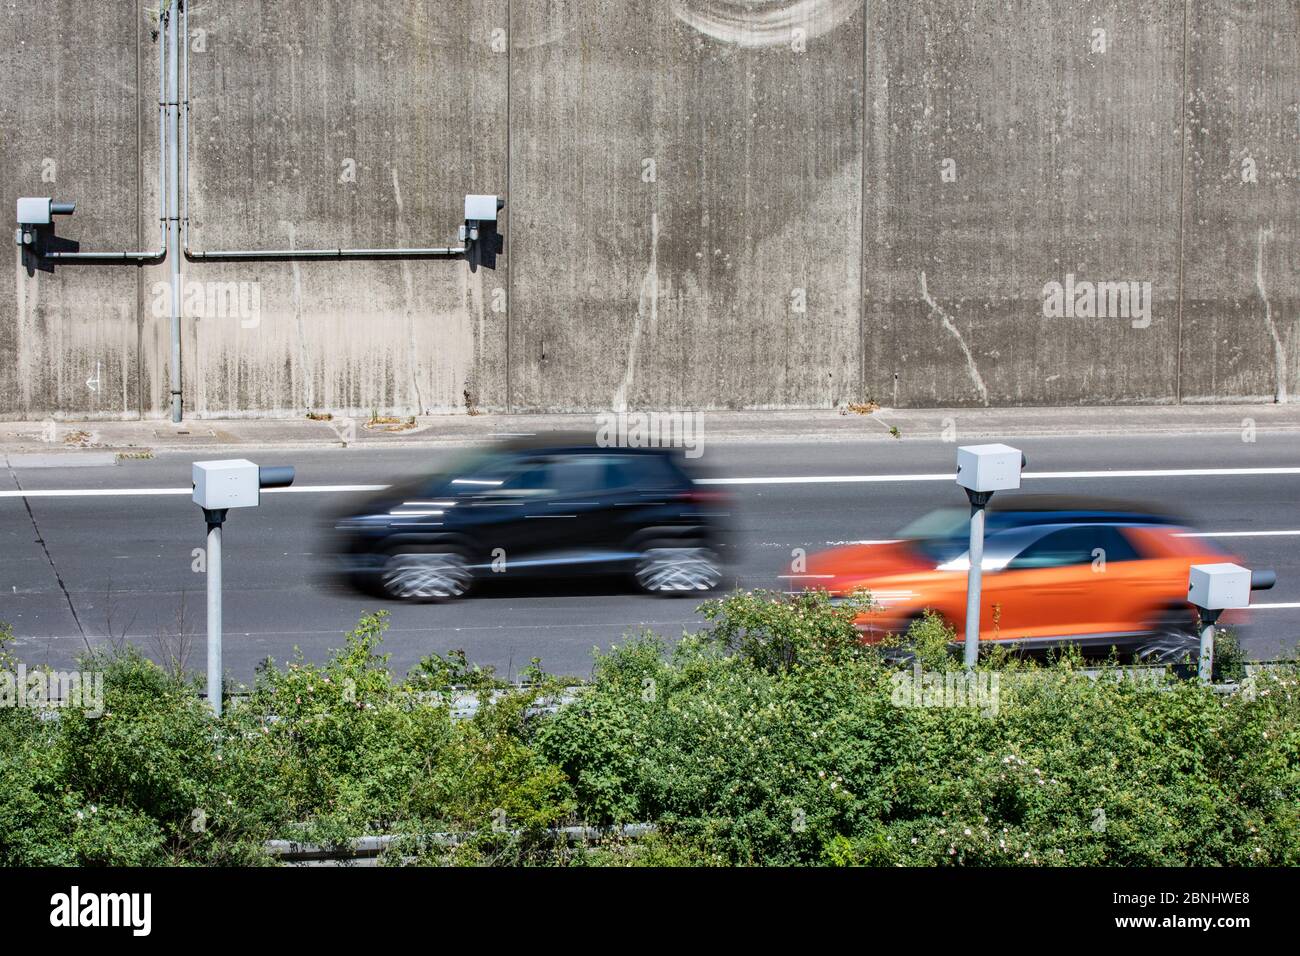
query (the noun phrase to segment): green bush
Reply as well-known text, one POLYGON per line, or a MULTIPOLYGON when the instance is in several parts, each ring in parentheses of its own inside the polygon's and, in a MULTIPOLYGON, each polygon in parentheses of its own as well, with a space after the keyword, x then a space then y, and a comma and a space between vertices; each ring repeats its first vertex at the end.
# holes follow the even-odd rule
POLYGON ((570 788, 556 767, 545 765, 526 741, 535 720, 527 711, 537 698, 555 690, 544 683, 482 707, 472 720, 452 722, 448 705, 426 699, 431 678, 466 676, 455 660, 425 661, 412 683, 395 682, 376 648, 388 623, 382 612, 364 617, 333 658, 320 667, 295 660, 282 670, 264 665, 248 698, 227 703, 224 718, 215 721, 193 682, 174 679, 129 647, 82 660, 82 670, 104 672, 105 711, 97 717, 69 708, 46 720, 33 709, 0 708, 0 865, 122 865, 268 862, 262 843, 272 837, 335 843, 360 835, 397 831, 491 829, 498 818, 515 828, 544 829, 571 812, 570 788))
POLYGON ((89 655, 80 665, 83 670, 104 672, 104 712, 94 717, 77 708, 61 709, 53 720, 32 709, 7 710, 0 725, 0 863, 7 865, 126 865, 248 862, 259 857, 262 832, 249 808, 268 795, 261 787, 244 794, 224 764, 219 733, 193 686, 177 681, 129 648, 109 655, 89 655))
MULTIPOLYGON (((387 622, 384 613, 366 616, 327 662, 262 667, 251 691, 213 719, 192 680, 173 677, 128 648, 87 658, 82 668, 105 673, 105 710, 100 717, 65 709, 54 720, 28 708, 0 708, 0 865, 254 864, 271 862, 262 845, 273 837, 335 844, 363 834, 404 833, 387 862, 603 865, 817 864, 845 865, 1295 865, 1300 862, 1300 677, 1294 664, 1254 678, 1248 692, 1223 696, 1188 680, 1141 685, 1112 663, 1095 680, 1083 675, 1073 654, 1041 666, 990 654, 973 677, 981 696, 953 697, 969 680, 947 648, 956 637, 935 617, 917 622, 905 639, 912 660, 901 670, 883 649, 862 645, 852 622, 863 602, 835 605, 823 594, 739 593, 704 606, 708 627, 673 647, 649 633, 597 657, 593 679, 552 717, 541 706, 562 690, 534 661, 524 687, 508 685, 458 654, 426 658, 407 678, 395 679, 379 649, 387 622), (555 826, 653 822, 658 832, 640 839, 612 837, 572 848, 551 836, 555 826), (465 689, 480 692, 482 704, 471 719, 451 719, 452 696, 465 689), (419 837, 449 831, 472 834, 454 849, 419 837)), ((0 668, 13 666, 0 628, 0 668)))
POLYGON ((1234 630, 1230 628, 1216 629, 1214 637, 1214 654, 1213 663, 1214 677, 1215 681, 1238 682, 1246 677, 1245 665, 1249 661, 1234 630))
MULTIPOLYGON (((1168 682, 1157 690, 1137 684, 1112 664, 1096 681, 1078 673, 1078 660, 1068 655, 1048 666, 1001 662, 998 700, 996 716, 974 707, 899 707, 893 703, 896 670, 854 641, 839 642, 838 609, 807 595, 789 602, 769 595, 737 595, 711 607, 712 633, 684 640, 667 661, 654 642, 636 641, 600 661, 592 690, 545 727, 537 743, 574 783, 580 817, 597 822, 654 820, 675 840, 733 863, 1131 865, 1294 864, 1300 860, 1300 709, 1295 668, 1268 678, 1269 692, 1223 697, 1192 682, 1168 682), (657 693, 640 692, 648 679, 657 693)), ((956 638, 921 622, 916 661, 924 668, 959 677, 958 666, 941 648, 956 638)))
POLYGON ((282 670, 264 667, 249 698, 232 709, 228 721, 232 748, 251 771, 266 777, 277 800, 277 811, 268 822, 300 839, 330 839, 419 828, 470 830, 493 827, 494 811, 502 810, 513 826, 546 827, 570 811, 568 787, 556 768, 545 766, 527 744, 529 706, 552 689, 545 684, 503 696, 464 721, 452 721, 448 697, 428 696, 467 675, 485 692, 498 684, 490 675, 465 668, 463 658, 426 659, 409 682, 394 682, 385 657, 375 651, 388 624, 386 611, 364 617, 341 651, 323 667, 296 660, 282 670))

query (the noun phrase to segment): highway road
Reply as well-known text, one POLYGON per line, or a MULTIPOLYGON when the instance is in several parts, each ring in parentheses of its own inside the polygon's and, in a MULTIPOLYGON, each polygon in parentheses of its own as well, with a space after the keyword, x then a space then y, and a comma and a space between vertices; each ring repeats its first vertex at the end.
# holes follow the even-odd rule
MULTIPOLYGON (((265 496, 260 509, 231 513, 225 532, 225 664, 233 678, 248 682, 261 659, 287 660, 297 646, 308 659, 322 660, 363 612, 383 606, 392 613, 386 647, 395 668, 405 670, 429 653, 457 649, 511 677, 536 656, 553 672, 581 676, 590 673, 592 647, 616 644, 625 633, 648 629, 672 639, 698 626, 697 600, 654 598, 622 592, 617 585, 517 586, 503 581, 462 602, 443 605, 407 605, 377 600, 322 581, 322 526, 352 493, 341 487, 383 484, 428 470, 455 451, 447 448, 358 449, 322 448, 311 451, 238 451, 265 464, 294 464, 299 471, 295 488, 265 496)), ((204 576, 194 570, 194 550, 205 543, 201 511, 188 498, 191 453, 166 452, 153 459, 80 467, 38 467, 14 458, 0 474, 0 621, 12 625, 20 659, 67 668, 83 648, 120 634, 154 657, 159 633, 190 633, 189 668, 204 667, 204 576)), ((1271 658, 1300 639, 1300 436, 1261 432, 1253 443, 1225 434, 1197 436, 1114 435, 1103 438, 1026 438, 1014 441, 1030 458, 1024 489, 1031 492, 1106 495, 1153 502, 1179 511, 1254 568, 1274 568, 1280 579, 1242 633, 1252 657, 1271 658)), ((952 480, 956 446, 939 441, 870 441, 708 445, 702 463, 735 494, 740 586, 779 587, 793 548, 819 549, 839 542, 884 539, 933 507, 965 505, 964 495, 952 480)))

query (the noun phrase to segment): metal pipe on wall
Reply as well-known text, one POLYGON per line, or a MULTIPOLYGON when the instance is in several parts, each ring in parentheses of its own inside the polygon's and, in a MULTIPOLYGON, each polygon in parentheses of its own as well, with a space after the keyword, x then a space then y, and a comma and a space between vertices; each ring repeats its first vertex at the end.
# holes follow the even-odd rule
POLYGON ((185 258, 196 261, 227 260, 355 259, 389 259, 431 257, 459 257, 467 251, 464 247, 446 247, 412 248, 395 247, 374 249, 352 248, 320 249, 275 249, 199 251, 185 250, 185 258))
MULTIPOLYGON (((182 420, 181 359, 181 332, 180 309, 182 291, 180 265, 180 169, 178 152, 179 136, 179 69, 178 64, 180 24, 180 0, 170 0, 169 29, 171 59, 168 72, 168 154, 171 173, 168 192, 168 246, 173 252, 170 258, 170 270, 171 294, 170 299, 171 343, 170 382, 172 421, 178 423, 182 420)), ((188 49, 188 27, 184 46, 188 49)))
POLYGON ((184 145, 181 155, 181 218, 180 231, 183 250, 187 242, 188 228, 188 149, 190 102, 189 83, 189 60, 190 36, 188 28, 188 4, 182 6, 181 19, 182 32, 185 38, 182 48, 182 61, 181 65, 184 96, 184 112, 181 117, 181 141, 184 145))

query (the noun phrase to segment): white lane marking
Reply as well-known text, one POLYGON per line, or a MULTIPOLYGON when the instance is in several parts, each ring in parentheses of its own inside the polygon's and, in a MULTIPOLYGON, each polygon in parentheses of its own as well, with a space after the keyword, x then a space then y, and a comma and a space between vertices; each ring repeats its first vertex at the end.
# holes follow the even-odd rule
MULTIPOLYGON (((1059 479, 1198 477, 1218 477, 1284 475, 1300 475, 1300 467, 1250 467, 1239 468, 1120 470, 1025 472, 1022 477, 1026 480, 1059 479)), ((908 474, 742 477, 699 479, 697 485, 740 485, 900 483, 909 482, 954 481, 953 472, 908 474)), ((12 490, 0 491, 0 497, 66 497, 172 495, 189 494, 190 488, 127 488, 123 489, 78 489, 12 490)), ((305 493, 374 491, 386 489, 389 485, 307 485, 275 489, 267 489, 267 493, 305 493)))
POLYGON ((744 477, 697 479, 695 483, 702 485, 757 485, 780 484, 865 483, 909 482, 946 480, 956 482, 952 473, 937 474, 887 475, 803 476, 767 477, 744 477))
MULTIPOLYGON (((72 489, 6 490, 0 491, 0 497, 8 498, 27 497, 98 497, 192 495, 192 488, 109 488, 105 489, 72 489)), ((263 494, 288 493, 326 493, 380 491, 390 486, 380 485, 310 485, 294 487, 264 489, 263 494)))
POLYGON ((192 493, 190 489, 178 488, 127 488, 121 489, 34 490, 10 490, 0 491, 0 497, 12 498, 21 497, 31 498, 36 497, 85 497, 108 496, 147 496, 178 495, 192 493))
POLYGON ((1295 536, 1300 535, 1300 530, 1252 530, 1247 531, 1205 532, 1183 533, 1176 535, 1181 537, 1202 538, 1260 537, 1277 536, 1295 536))
POLYGON ((1199 477, 1232 476, 1291 475, 1300 474, 1300 467, 1250 467, 1241 468, 1122 470, 1069 471, 1051 472, 1026 472, 1021 476, 1028 479, 1041 478, 1065 478, 1150 477, 1199 477))
MULTIPOLYGON (((374 484, 370 485, 310 485, 265 489, 263 493, 271 494, 278 493, 315 493, 380 491, 391 487, 386 484, 374 484)), ((187 494, 190 490, 185 490, 187 494)))
MULTIPOLYGON (((1247 468, 1095 470, 1091 471, 1027 472, 1022 475, 1024 480, 1055 479, 1194 477, 1256 476, 1267 475, 1300 475, 1300 467, 1253 467, 1247 468)), ((889 475, 846 475, 714 478, 697 480, 696 484, 711 485, 819 484, 824 483, 869 483, 955 481, 953 472, 889 475)))
POLYGON ((1295 609, 1300 608, 1300 602, 1276 602, 1274 603, 1261 603, 1249 605, 1249 609, 1295 609))

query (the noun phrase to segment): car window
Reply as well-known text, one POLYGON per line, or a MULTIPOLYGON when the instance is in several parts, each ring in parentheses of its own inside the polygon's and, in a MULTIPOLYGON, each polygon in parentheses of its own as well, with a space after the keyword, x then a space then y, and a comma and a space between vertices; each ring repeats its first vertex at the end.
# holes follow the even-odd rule
POLYGON ((564 496, 586 494, 598 492, 608 487, 608 472, 613 459, 609 456, 585 455, 559 457, 552 461, 549 481, 556 494, 564 496))
POLYGON ((684 480, 667 459, 660 455, 652 454, 625 454, 610 458, 610 486, 614 488, 642 491, 654 491, 677 488, 684 484, 684 480))
POLYGON ((517 471, 507 479, 503 486, 503 490, 518 492, 527 492, 533 494, 542 494, 552 492, 554 483, 550 464, 545 461, 521 462, 517 471))
POLYGON ((548 460, 541 458, 528 459, 510 458, 501 458, 492 462, 490 467, 486 467, 454 479, 450 484, 457 492, 471 494, 494 496, 538 497, 551 493, 549 485, 550 473, 548 460))
MULTIPOLYGON (((985 571, 997 571, 1006 568, 1011 560, 1025 548, 1026 544, 1040 537, 1034 529, 1014 528, 989 534, 985 541, 982 566, 985 571)), ((969 569, 968 537, 936 539, 921 543, 926 547, 917 549, 923 554, 936 560, 938 570, 951 571, 965 571, 969 569)))
POLYGON ((526 459, 502 458, 486 462, 472 472, 454 480, 453 485, 464 486, 463 490, 532 497, 551 495, 568 496, 597 494, 614 489, 654 490, 678 487, 684 482, 667 460, 655 455, 567 454, 526 459))
POLYGON ((1097 558, 1103 558, 1107 563, 1135 560, 1138 556, 1130 543, 1118 529, 1112 526, 1091 525, 1070 527, 1048 533, 1026 547, 1008 563, 1007 570, 1036 569, 1092 564, 1097 558))
POLYGON ((502 487, 514 480, 527 468, 537 464, 506 455, 482 455, 468 458, 450 472, 452 486, 464 486, 465 489, 502 487))

